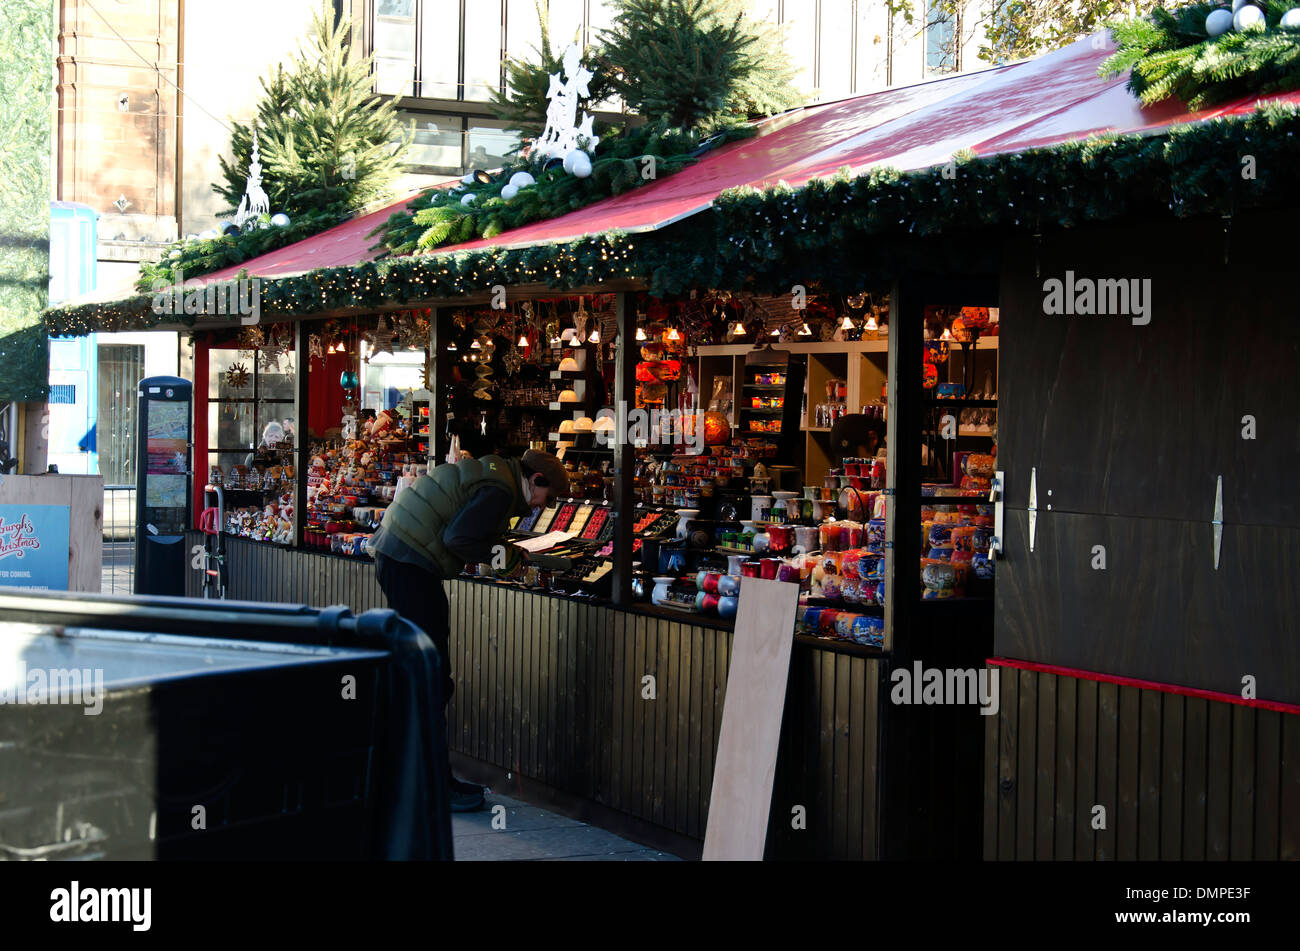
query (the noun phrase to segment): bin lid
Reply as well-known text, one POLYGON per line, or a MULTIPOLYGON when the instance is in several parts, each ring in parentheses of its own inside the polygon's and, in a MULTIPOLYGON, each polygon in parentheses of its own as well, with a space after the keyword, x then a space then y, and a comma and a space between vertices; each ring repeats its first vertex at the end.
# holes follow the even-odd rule
POLYGON ((0 622, 0 697, 11 703, 21 689, 26 702, 52 702, 56 696, 64 702, 75 702, 92 688, 98 693, 206 676, 333 662, 375 659, 387 656, 385 652, 366 649, 248 641, 74 627, 67 628, 20 622, 0 622))

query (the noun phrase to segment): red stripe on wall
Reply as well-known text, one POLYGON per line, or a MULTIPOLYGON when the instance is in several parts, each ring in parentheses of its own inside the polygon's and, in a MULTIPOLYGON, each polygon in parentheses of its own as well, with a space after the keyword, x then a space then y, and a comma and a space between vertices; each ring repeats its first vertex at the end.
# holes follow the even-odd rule
POLYGON ((192 465, 192 486, 193 500, 191 528, 198 528, 198 520, 205 506, 205 487, 209 472, 208 460, 209 438, 208 430, 209 366, 210 334, 196 334, 194 352, 193 406, 194 411, 192 465))
POLYGON ((996 657, 986 659, 986 665, 1026 670, 1139 688, 1280 712, 1289 714, 1300 715, 1300 705, 1257 699, 1248 699, 1235 695, 1220 692, 1106 674, 1014 659, 996 657))

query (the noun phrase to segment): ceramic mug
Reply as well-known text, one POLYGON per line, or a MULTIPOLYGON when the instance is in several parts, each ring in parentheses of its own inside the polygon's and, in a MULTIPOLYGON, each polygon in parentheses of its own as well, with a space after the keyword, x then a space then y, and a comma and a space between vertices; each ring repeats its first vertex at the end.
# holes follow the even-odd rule
POLYGON ((818 528, 814 526, 795 526, 794 531, 796 545, 805 552, 809 552, 815 550, 818 546, 818 528))
POLYGON ((782 524, 771 524, 768 531, 770 550, 774 552, 788 552, 793 545, 795 532, 793 526, 782 524))

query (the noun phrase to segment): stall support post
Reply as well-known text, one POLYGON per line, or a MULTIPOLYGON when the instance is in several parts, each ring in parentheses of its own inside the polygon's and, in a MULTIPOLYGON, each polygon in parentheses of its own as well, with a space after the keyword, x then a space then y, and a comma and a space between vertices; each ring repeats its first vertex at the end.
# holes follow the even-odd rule
POLYGON ((307 474, 310 468, 309 422, 310 416, 309 394, 310 354, 309 339, 310 335, 302 320, 295 323, 295 416, 296 430, 294 436, 295 475, 294 484, 294 543, 301 548, 304 544, 307 504, 307 474))
POLYGON ((448 407, 442 382, 450 371, 450 365, 444 349, 452 340, 449 324, 450 309, 443 307, 432 307, 430 314, 430 358, 433 365, 433 372, 429 387, 432 394, 430 402, 430 456, 428 463, 432 466, 445 459, 450 448, 446 435, 448 407))
POLYGON ((616 294, 615 307, 617 326, 615 382, 616 426, 614 449, 614 533, 612 589, 614 605, 625 606, 632 604, 632 564, 635 512, 633 491, 635 451, 627 438, 628 428, 627 416, 635 402, 635 371, 638 355, 636 340, 636 297, 628 291, 616 294))
POLYGON ((895 653, 907 653, 918 599, 917 567, 921 555, 916 528, 919 521, 921 466, 917 442, 921 421, 921 383, 923 300, 920 287, 914 280, 898 280, 891 287, 888 368, 887 444, 888 448, 887 480, 889 516, 886 522, 886 571, 889 581, 884 608, 886 632, 885 649, 895 653))

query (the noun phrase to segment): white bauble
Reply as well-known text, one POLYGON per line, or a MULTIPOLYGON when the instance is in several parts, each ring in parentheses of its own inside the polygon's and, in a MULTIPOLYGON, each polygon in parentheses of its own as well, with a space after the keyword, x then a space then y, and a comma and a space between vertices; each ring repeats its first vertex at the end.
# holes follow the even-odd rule
POLYGON ((1293 29, 1300 28, 1300 8, 1294 8, 1285 12, 1279 22, 1280 27, 1293 29))
POLYGON ((573 174, 573 163, 577 161, 579 156, 586 156, 583 150, 574 148, 568 151, 562 156, 562 166, 565 172, 569 174, 573 174))
POLYGON ((1235 14, 1243 6, 1249 4, 1252 0, 1233 0, 1232 7, 1232 12, 1235 14))
POLYGON ((566 170, 575 177, 586 178, 592 174, 592 161, 584 151, 576 150, 566 157, 565 164, 566 170))
POLYGON ((201 232, 199 236, 201 240, 213 240, 219 237, 219 232, 215 229, 209 229, 201 232))
POLYGON ((513 174, 509 181, 509 185, 519 188, 523 188, 535 184, 535 178, 529 173, 525 171, 520 171, 513 174))
POLYGON ((475 193, 467 193, 460 199, 460 203, 464 206, 468 206, 475 203, 477 196, 475 193))
POLYGON ((1265 15, 1260 8, 1252 5, 1245 5, 1235 12, 1233 19, 1233 28, 1239 32, 1255 29, 1262 30, 1266 27, 1265 15))
POLYGON ((178 249, 171 251, 169 255, 169 259, 176 259, 182 257, 182 252, 178 249))
POLYGON ((475 177, 473 172, 471 172, 462 177, 461 182, 462 184, 469 185, 475 183, 475 177))
POLYGON ((1225 9, 1218 9, 1211 12, 1207 17, 1205 23, 1207 34, 1211 37, 1219 36, 1227 32, 1233 26, 1233 14, 1225 9))
POLYGON ((270 222, 273 226, 281 228, 286 227, 290 224, 290 218, 287 214, 281 213, 277 213, 271 217, 270 222))
POLYGON ((519 188, 513 184, 508 184, 503 187, 500 194, 502 199, 508 201, 512 199, 517 195, 519 188))
POLYGON ((185 241, 188 243, 192 243, 199 240, 199 235, 196 233, 187 233, 185 236, 185 241))

